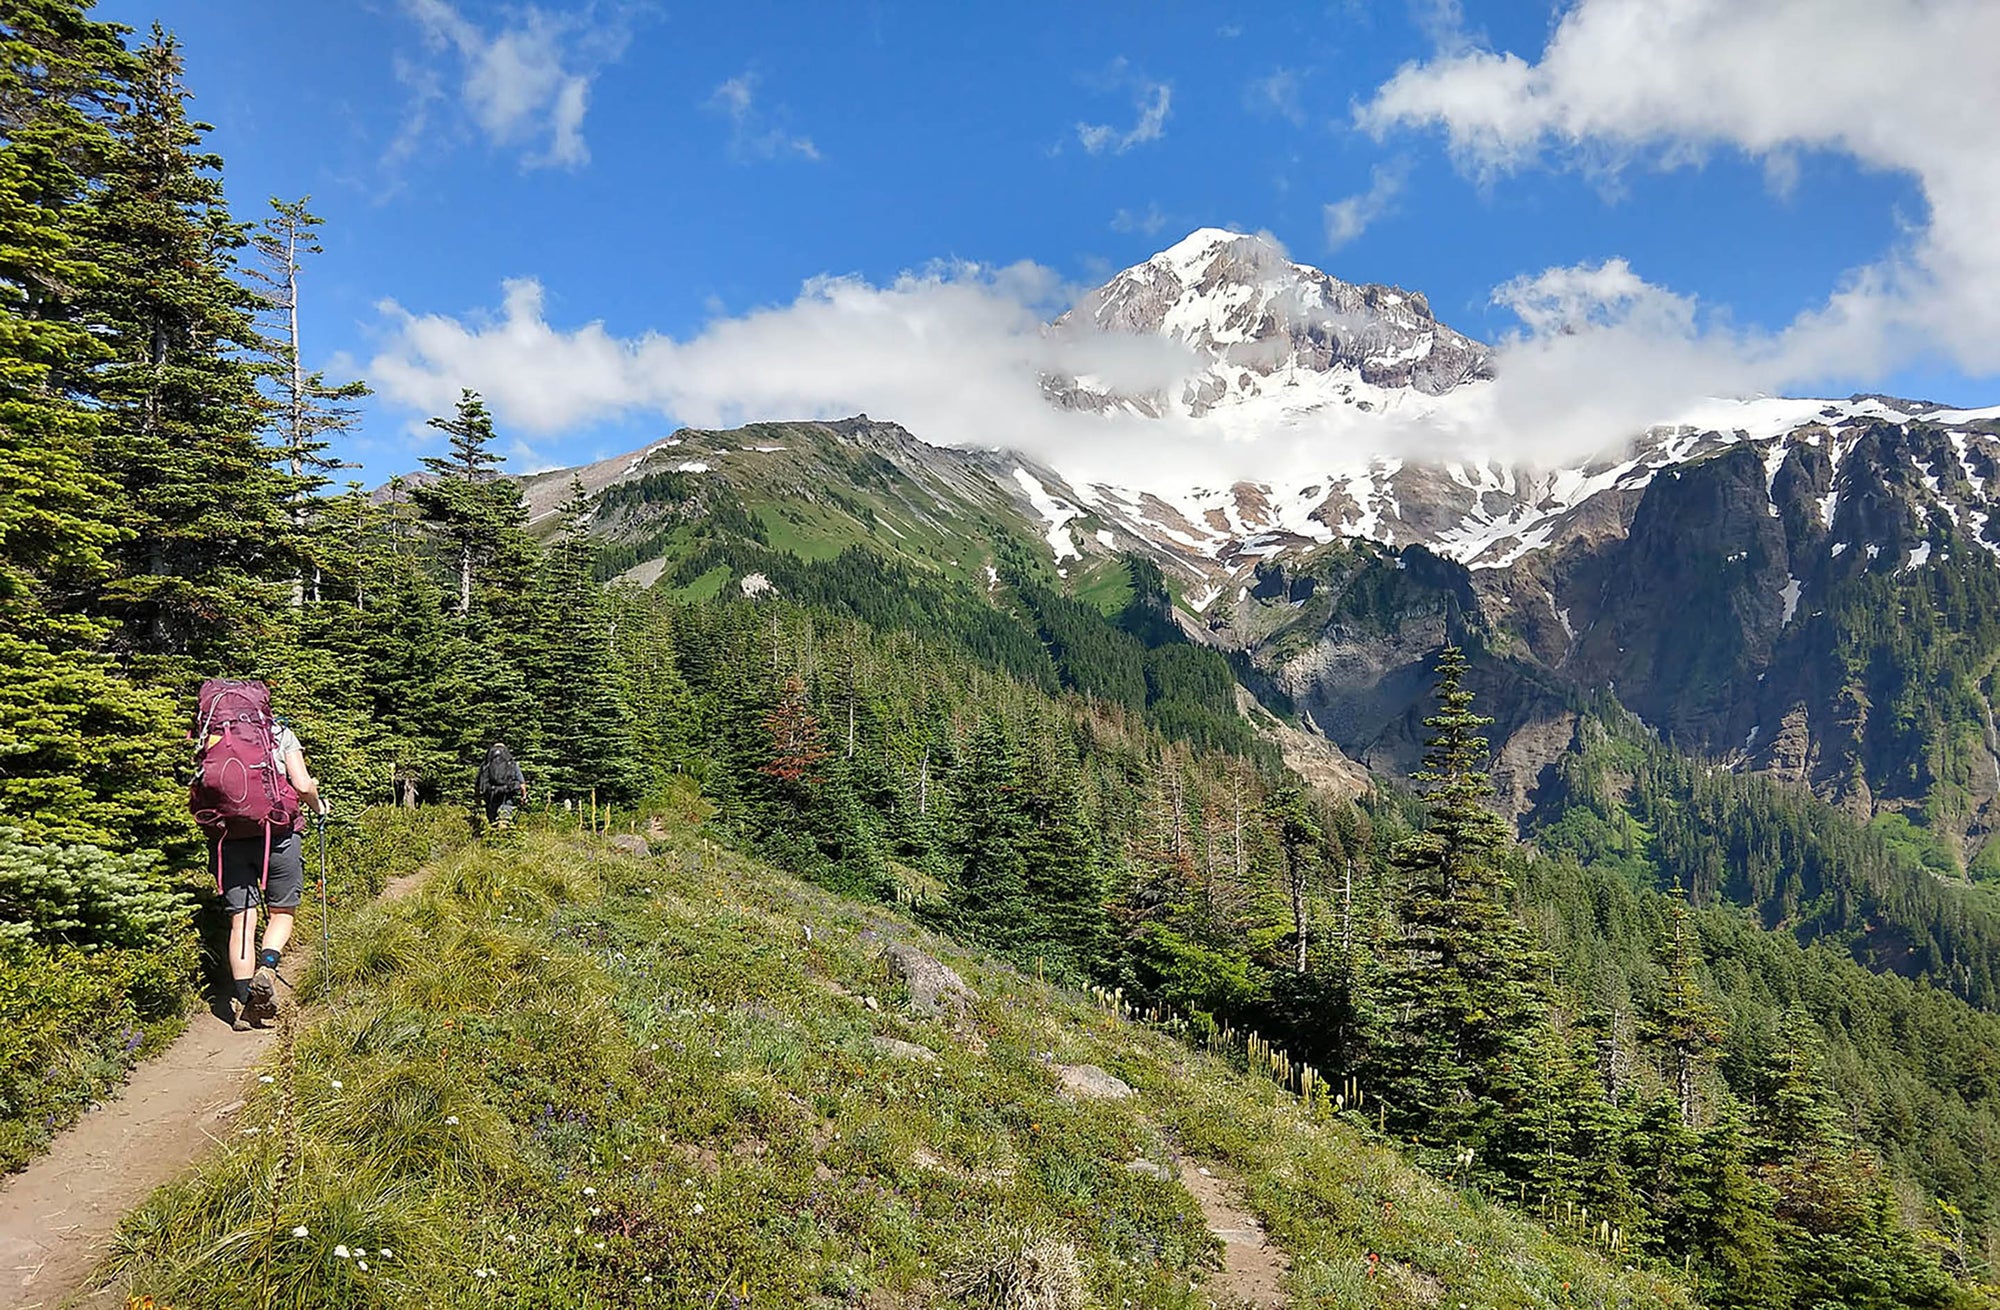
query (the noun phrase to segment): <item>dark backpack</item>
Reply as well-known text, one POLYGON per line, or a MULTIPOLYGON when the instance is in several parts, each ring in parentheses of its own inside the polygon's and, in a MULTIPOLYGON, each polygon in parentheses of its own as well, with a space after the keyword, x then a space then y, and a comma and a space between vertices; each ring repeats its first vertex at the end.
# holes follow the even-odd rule
POLYGON ((268 690, 262 682, 210 679, 202 684, 194 733, 195 771, 189 792, 190 809, 197 823, 212 840, 262 838, 268 843, 295 827, 301 808, 300 799, 276 757, 277 730, 268 690))

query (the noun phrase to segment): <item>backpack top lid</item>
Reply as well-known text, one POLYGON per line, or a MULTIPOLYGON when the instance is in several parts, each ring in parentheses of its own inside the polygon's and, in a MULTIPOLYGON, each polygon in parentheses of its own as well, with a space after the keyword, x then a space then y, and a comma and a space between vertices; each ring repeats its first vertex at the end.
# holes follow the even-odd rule
POLYGON ((302 814, 299 799, 276 755, 277 731, 267 687, 259 681, 211 679, 202 684, 195 727, 196 769, 190 788, 190 808, 198 824, 212 837, 242 837, 293 826, 302 814))

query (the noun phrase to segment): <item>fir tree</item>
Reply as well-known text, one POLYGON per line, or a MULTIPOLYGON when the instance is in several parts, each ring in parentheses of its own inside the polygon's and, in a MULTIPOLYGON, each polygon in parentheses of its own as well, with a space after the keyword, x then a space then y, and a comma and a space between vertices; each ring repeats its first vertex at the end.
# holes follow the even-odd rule
POLYGON ((449 455, 425 457, 423 463, 436 480, 413 490, 411 498, 419 513, 449 548, 458 583, 458 613, 465 618, 472 613, 475 573, 480 566, 500 550, 509 530, 522 522, 518 490, 511 482, 500 482, 496 470, 501 458, 492 449, 496 438, 489 413, 477 392, 464 390, 452 418, 432 417, 427 423, 449 435, 449 455))
POLYGON ((113 549, 116 575, 100 595, 103 609, 120 620, 122 641, 147 655, 189 657, 185 669, 217 667, 242 648, 278 595, 270 580, 290 574, 296 551, 281 505, 287 491, 258 436, 265 412, 249 354, 258 344, 252 295, 232 277, 245 237, 224 204, 218 158, 202 149, 207 125, 188 119, 179 45, 157 27, 139 53, 128 101, 113 125, 117 140, 89 228, 105 273, 84 299, 111 354, 85 383, 100 412, 97 460, 116 482, 120 518, 134 533, 113 549))
POLYGON ((949 910, 953 924, 971 938, 1006 949, 1027 940, 1032 927, 1027 900, 1027 873, 1024 852, 1027 819, 1020 802, 1018 770, 1005 728, 997 719, 989 718, 977 729, 952 779, 953 812, 949 846, 956 865, 949 910))
POLYGON ((546 787, 554 795, 580 798, 596 791, 606 800, 628 800, 638 793, 638 769, 632 746, 631 716, 623 700, 612 644, 612 608, 592 571, 591 507, 580 481, 572 477, 571 494, 559 511, 562 527, 543 559, 534 597, 535 625, 534 659, 527 669, 527 688, 539 722, 529 754, 543 772, 546 787))
POLYGON ((1535 973, 1529 947, 1512 905, 1512 884, 1501 860, 1509 838, 1504 822, 1483 803, 1492 788, 1484 771, 1487 744, 1478 731, 1490 721, 1472 712, 1472 695, 1461 685, 1467 665, 1459 648, 1447 646, 1438 660, 1437 712, 1424 721, 1432 733, 1418 779, 1427 808, 1426 828, 1395 847, 1394 864, 1403 881, 1399 908, 1403 934, 1384 982, 1391 1028, 1384 1070, 1402 1103, 1394 1107, 1411 1125, 1440 1138, 1459 1138, 1492 1118, 1505 1083, 1516 1072, 1521 1040, 1534 1021, 1535 973))
MULTIPOLYGON (((307 208, 309 198, 292 201, 270 200, 271 211, 249 237, 260 263, 249 268, 250 277, 264 288, 261 299, 271 325, 266 335, 265 379, 271 391, 271 420, 278 454, 289 472, 291 495, 289 514, 294 534, 306 538, 312 495, 328 483, 328 474, 346 465, 331 451, 332 437, 356 427, 361 413, 354 402, 371 393, 364 382, 328 383, 323 372, 304 370, 300 322, 300 283, 306 258, 323 252, 317 237, 322 220, 307 208)), ((294 581, 294 604, 306 599, 306 579, 294 581)), ((314 599, 316 595, 321 551, 314 545, 314 599)))
POLYGON ((11 5, 0 22, 0 354, 0 668, 0 813, 35 840, 89 843, 119 850, 185 851, 192 834, 172 780, 174 705, 161 690, 132 682, 103 652, 114 629, 87 611, 132 536, 116 498, 118 487, 98 470, 103 416, 75 393, 88 369, 110 357, 87 301, 108 276, 94 231, 96 192, 119 147, 108 122, 137 66, 114 25, 92 22, 80 3, 49 0, 11 5))
POLYGON ((1663 949, 1665 974, 1660 997, 1651 1017, 1648 1033, 1666 1049, 1678 1107, 1683 1123, 1693 1127, 1697 1122, 1699 1072, 1712 1059, 1719 1032, 1700 977, 1701 956, 1698 935, 1682 889, 1675 886, 1669 906, 1669 923, 1663 949))

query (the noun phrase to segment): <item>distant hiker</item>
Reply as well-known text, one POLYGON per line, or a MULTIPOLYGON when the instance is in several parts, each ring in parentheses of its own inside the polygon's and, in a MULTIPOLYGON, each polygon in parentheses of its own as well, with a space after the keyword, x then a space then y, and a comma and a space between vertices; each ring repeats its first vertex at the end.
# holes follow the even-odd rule
POLYGON ((477 777, 476 792, 485 809, 487 824, 505 828, 511 824, 517 801, 525 803, 529 791, 519 765, 504 744, 494 743, 489 749, 477 777))
POLYGON ((296 734, 274 718, 268 689, 261 682, 212 679, 202 683, 195 729, 196 767, 189 807, 210 840, 218 892, 230 917, 229 960, 237 1011, 232 1026, 240 1032, 277 1018, 276 969, 290 936, 304 887, 303 830, 310 814, 325 815, 326 807, 296 734), (253 954, 259 904, 269 911, 261 945, 253 954))

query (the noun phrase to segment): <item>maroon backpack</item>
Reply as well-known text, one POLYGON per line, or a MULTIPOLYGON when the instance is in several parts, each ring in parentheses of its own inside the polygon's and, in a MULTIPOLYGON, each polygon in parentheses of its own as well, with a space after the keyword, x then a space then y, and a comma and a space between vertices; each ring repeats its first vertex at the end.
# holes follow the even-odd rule
POLYGON ((197 823, 212 840, 260 838, 269 845, 294 828, 301 812, 300 799, 276 756, 277 728, 267 687, 262 682, 212 679, 202 683, 193 738, 196 750, 194 778, 189 789, 189 806, 197 823))

